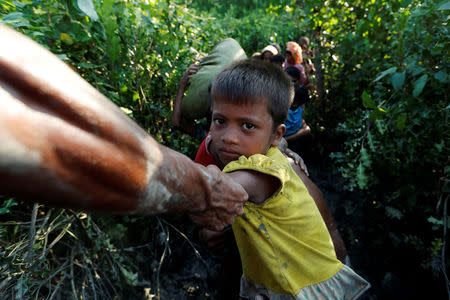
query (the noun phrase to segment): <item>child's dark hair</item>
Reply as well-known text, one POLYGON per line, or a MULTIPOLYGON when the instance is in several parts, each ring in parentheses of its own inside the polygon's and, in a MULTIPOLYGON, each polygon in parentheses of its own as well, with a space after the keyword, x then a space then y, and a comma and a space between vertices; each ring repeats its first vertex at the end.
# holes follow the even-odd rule
POLYGON ((301 77, 301 75, 300 70, 296 67, 290 66, 285 69, 285 72, 290 76, 300 81, 301 77))
POLYGON ((282 65, 282 63, 283 63, 285 59, 282 55, 278 54, 279 55, 275 55, 270 58, 270 62, 273 63, 277 64, 282 65))
POLYGON ((243 103, 252 103, 264 98, 267 102, 268 109, 273 121, 273 129, 285 122, 294 95, 293 86, 288 76, 278 67, 268 62, 249 59, 231 64, 217 75, 212 84, 211 92, 212 106, 218 97, 223 101, 240 104, 243 103))
POLYGON ((308 102, 309 100, 309 95, 308 88, 301 84, 295 84, 294 87, 294 93, 295 91, 294 99, 293 103, 294 103, 299 106, 300 106, 308 102))

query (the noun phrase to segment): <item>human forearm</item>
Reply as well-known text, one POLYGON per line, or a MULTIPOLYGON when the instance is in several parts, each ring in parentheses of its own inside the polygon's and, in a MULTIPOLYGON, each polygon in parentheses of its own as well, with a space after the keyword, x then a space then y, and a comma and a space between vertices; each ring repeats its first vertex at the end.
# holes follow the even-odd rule
POLYGON ((178 90, 173 106, 172 121, 173 125, 178 127, 181 126, 181 112, 182 102, 186 85, 184 84, 180 81, 179 87, 178 90))
POLYGON ((55 204, 59 206, 111 213, 146 213, 155 214, 171 211, 182 211, 205 214, 195 219, 215 228, 220 224, 229 222, 236 215, 242 212, 242 204, 247 196, 240 186, 229 180, 217 170, 208 169, 193 163, 185 156, 160 145, 108 100, 52 54, 25 37, 0 25, 0 99, 5 108, 0 111, 0 192, 35 201, 55 204), (223 202, 218 195, 226 190, 232 190, 223 202))
POLYGON ((185 91, 189 83, 190 77, 198 72, 198 64, 193 64, 188 67, 179 83, 179 85, 176 97, 173 106, 172 121, 173 125, 180 128, 185 132, 193 136, 196 134, 195 124, 192 120, 188 121, 182 116, 182 104, 184 96, 185 91))
POLYGON ((290 135, 285 137, 286 141, 293 141, 301 137, 309 134, 310 132, 310 127, 304 122, 303 121, 302 127, 296 132, 290 135))

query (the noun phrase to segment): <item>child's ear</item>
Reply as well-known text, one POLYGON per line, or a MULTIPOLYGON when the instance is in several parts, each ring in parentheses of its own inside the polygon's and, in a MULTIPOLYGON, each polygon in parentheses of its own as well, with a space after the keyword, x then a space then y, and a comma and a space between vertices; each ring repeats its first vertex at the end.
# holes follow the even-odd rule
POLYGON ((273 140, 271 145, 274 147, 278 147, 278 146, 280 143, 282 138, 286 131, 286 126, 283 124, 279 124, 281 125, 278 125, 273 134, 274 136, 273 140))

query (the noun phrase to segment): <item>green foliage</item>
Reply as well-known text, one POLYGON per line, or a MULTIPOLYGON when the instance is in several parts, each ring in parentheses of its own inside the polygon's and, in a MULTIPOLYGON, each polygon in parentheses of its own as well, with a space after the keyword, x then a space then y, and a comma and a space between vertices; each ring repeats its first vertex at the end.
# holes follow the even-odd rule
MULTIPOLYGON (((262 3, 253 8, 258 1, 248 2, 240 20, 235 16, 241 12, 240 3, 214 2, 221 20, 199 2, 196 10, 186 3, 180 4, 173 1, 158 1, 70 0, 65 1, 43 0, 0 1, 0 22, 18 30, 38 42, 63 60, 86 80, 115 103, 159 142, 191 156, 198 147, 198 141, 172 128, 170 122, 171 100, 175 98, 178 82, 186 68, 226 37, 235 37, 249 52, 260 50, 270 41, 281 42, 297 37, 291 35, 295 26, 285 8, 288 3, 262 3)), ((0 295, 11 298, 70 298, 107 299, 116 297, 137 298, 160 296, 183 298, 189 296, 214 297, 216 291, 206 285, 214 267, 200 258, 190 239, 171 225, 153 217, 124 217, 88 215, 70 211, 35 207, 36 221, 29 221, 30 207, 23 203, 18 204, 12 199, 7 199, 0 208, 0 215, 5 216, 0 221, 0 295), (34 228, 35 233, 30 235, 29 227, 34 228), (175 272, 167 272, 177 265, 175 272)), ((189 233, 191 224, 183 221, 179 226, 189 233)))
MULTIPOLYGON (((349 225, 347 234, 355 237, 370 236, 371 240, 367 242, 365 251, 373 254, 400 257, 405 253, 412 253, 414 263, 405 261, 402 266, 396 269, 397 274, 404 274, 418 265, 429 266, 426 262, 434 256, 436 246, 435 239, 442 239, 442 227, 437 231, 431 231, 431 220, 442 219, 442 205, 436 200, 448 198, 448 191, 443 190, 449 179, 447 142, 450 138, 448 88, 449 56, 448 1, 414 1, 394 0, 390 1, 338 1, 326 6, 323 1, 307 1, 304 10, 311 14, 302 21, 307 23, 319 51, 325 78, 324 84, 328 94, 315 113, 307 116, 314 126, 323 126, 327 129, 316 136, 314 141, 323 157, 331 157, 333 164, 344 178, 341 188, 359 195, 354 200, 349 199, 345 206, 360 208, 349 212, 348 219, 353 219, 358 226, 349 225)), ((378 264, 377 268, 394 268, 378 264)))
MULTIPOLYGON (((199 142, 170 126, 171 101, 176 95, 178 81, 186 68, 226 37, 236 38, 249 55, 260 50, 270 42, 284 43, 304 35, 311 37, 311 46, 320 52, 315 59, 316 68, 323 72, 325 97, 306 108, 306 118, 312 129, 314 141, 312 150, 330 170, 340 172, 339 187, 348 196, 342 204, 344 215, 341 219, 349 249, 361 248, 361 259, 368 268, 404 275, 433 268, 432 260, 442 251, 443 207, 449 192, 448 141, 450 137, 448 114, 450 109, 448 100, 450 35, 448 24, 449 2, 432 0, 304 1, 281 0, 277 1, 218 1, 202 0, 184 1, 42 0, 10 1, 0 0, 0 21, 30 37, 60 57, 85 79, 115 103, 158 141, 191 156, 199 142)), ((112 217, 92 216, 66 211, 39 209, 34 238, 29 238, 29 207, 7 197, 0 208, 0 257, 1 263, 0 294, 20 298, 60 296, 97 297, 173 295, 161 285, 176 281, 164 276, 164 267, 173 270, 165 259, 175 261, 177 250, 196 255, 192 247, 178 247, 181 241, 190 241, 158 218, 112 217), (179 238, 169 238, 171 230, 179 238), (172 248, 172 259, 166 259, 172 248)), ((178 297, 187 297, 190 284, 205 284, 208 275, 195 279, 176 289, 185 292, 178 297)), ((374 286, 381 285, 382 280, 375 276, 369 278, 374 286)))
POLYGON ((17 205, 17 203, 13 198, 9 198, 3 201, 3 205, 0 208, 0 215, 10 213, 10 208, 17 205))

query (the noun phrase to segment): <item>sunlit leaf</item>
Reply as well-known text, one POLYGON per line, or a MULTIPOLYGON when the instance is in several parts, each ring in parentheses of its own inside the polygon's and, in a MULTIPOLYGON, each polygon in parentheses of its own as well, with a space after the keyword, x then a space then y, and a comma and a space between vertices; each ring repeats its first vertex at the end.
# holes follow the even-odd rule
POLYGON ((98 16, 93 3, 92 0, 78 0, 77 2, 79 9, 83 12, 90 18, 94 21, 98 21, 98 16))
POLYGON ((63 33, 60 34, 60 37, 61 41, 69 45, 72 45, 73 44, 73 40, 71 36, 68 34, 63 32, 63 33))

